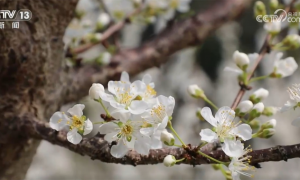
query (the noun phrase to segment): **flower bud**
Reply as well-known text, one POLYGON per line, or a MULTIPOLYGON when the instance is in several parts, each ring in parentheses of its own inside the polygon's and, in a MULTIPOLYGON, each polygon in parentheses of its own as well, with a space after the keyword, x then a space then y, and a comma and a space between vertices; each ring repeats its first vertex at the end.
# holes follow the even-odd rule
POLYGON ((251 110, 249 119, 251 120, 260 116, 264 109, 264 105, 261 101, 260 103, 258 103, 254 105, 252 110, 251 110))
POLYGON ((188 88, 188 92, 192 97, 197 98, 204 98, 202 99, 206 98, 206 97, 203 90, 201 88, 200 89, 198 85, 194 84, 195 85, 190 85, 188 88))
POLYGON ((161 132, 161 136, 160 139, 165 145, 169 146, 173 146, 175 142, 175 140, 174 136, 165 129, 161 132))
POLYGON ((256 110, 256 112, 261 113, 263 112, 264 108, 264 104, 261 102, 258 103, 253 106, 253 110, 256 110))
POLYGON ((196 116, 202 121, 206 121, 205 120, 201 114, 201 112, 202 108, 198 108, 196 112, 196 116))
POLYGON ((220 169, 220 165, 218 164, 212 164, 213 169, 215 170, 219 170, 220 169))
POLYGON ((283 44, 281 45, 285 46, 291 50, 294 50, 300 47, 300 36, 297 34, 290 34, 292 35, 288 35, 282 42, 282 43, 279 44, 283 44))
POLYGON ((102 84, 97 83, 93 83, 93 84, 89 90, 89 95, 92 99, 97 100, 101 98, 100 95, 100 94, 104 92, 104 88, 102 84))
POLYGON ((101 13, 98 17, 97 22, 100 23, 101 23, 101 25, 105 26, 109 24, 111 20, 109 15, 106 13, 101 13))
POLYGON ((260 1, 256 1, 254 8, 254 12, 255 16, 262 15, 262 16, 266 15, 266 8, 264 3, 260 1))
POLYGON ((278 34, 281 30, 281 22, 279 21, 271 21, 273 22, 268 22, 264 24, 264 29, 269 33, 273 35, 274 35, 278 34))
POLYGON ((242 114, 240 113, 244 114, 248 112, 253 108, 253 104, 252 102, 248 100, 245 100, 241 102, 237 107, 236 111, 240 114, 242 114))
POLYGON ((263 115, 268 116, 272 116, 276 114, 279 110, 281 108, 273 107, 265 107, 263 112, 262 113, 263 115))
POLYGON ((166 167, 170 167, 175 165, 176 164, 176 160, 174 156, 172 155, 167 155, 164 159, 163 163, 166 167))
POLYGON ((250 61, 248 55, 247 55, 244 53, 238 52, 240 51, 235 51, 233 55, 233 59, 236 64, 240 69, 245 70, 246 70, 247 66, 248 66, 250 61))
POLYGON ((275 129, 264 129, 262 135, 258 137, 267 139, 271 137, 275 134, 275 129))
POLYGON ((251 129, 255 130, 259 129, 260 125, 259 121, 255 119, 251 121, 250 120, 249 126, 250 124, 251 129))
POLYGON ((279 4, 278 0, 270 0, 270 8, 273 10, 277 9, 279 4))
POLYGON ((269 91, 263 88, 261 88, 257 90, 250 96, 249 100, 253 102, 255 104, 261 101, 267 97, 268 97, 269 93, 269 91))
POLYGON ((272 119, 268 121, 261 126, 262 129, 271 129, 269 128, 274 129, 275 128, 277 123, 275 119, 272 119))

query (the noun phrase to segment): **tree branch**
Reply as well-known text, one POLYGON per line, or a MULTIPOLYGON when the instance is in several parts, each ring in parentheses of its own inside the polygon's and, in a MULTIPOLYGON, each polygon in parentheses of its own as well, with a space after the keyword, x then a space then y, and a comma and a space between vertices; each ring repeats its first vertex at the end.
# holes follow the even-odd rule
MULTIPOLYGON (((130 151, 124 158, 115 158, 110 155, 110 144, 104 140, 102 135, 98 134, 94 137, 90 138, 84 138, 80 144, 74 145, 67 141, 66 132, 62 131, 58 132, 50 128, 48 123, 40 121, 34 119, 34 116, 26 116, 17 120, 18 124, 17 128, 27 136, 33 138, 46 140, 52 143, 69 149, 72 151, 82 155, 86 155, 90 157, 94 160, 99 160, 103 162, 112 163, 129 164, 134 166, 138 165, 155 164, 162 163, 165 156, 170 154, 175 156, 177 160, 186 157, 190 155, 187 151, 182 148, 166 148, 154 150, 150 150, 149 155, 141 155, 134 151, 130 151)), ((266 149, 256 150, 248 154, 248 155, 252 156, 250 165, 257 165, 258 163, 272 161, 286 161, 289 159, 300 157, 300 144, 294 144, 296 145, 282 146, 278 146, 266 149)), ((224 154, 222 150, 216 150, 216 144, 209 144, 200 149, 201 151, 216 159, 224 162, 228 162, 230 161, 229 157, 224 154)), ((183 161, 181 163, 190 165, 213 164, 214 162, 200 155, 183 161)))
POLYGON ((64 99, 65 104, 66 103, 77 100, 87 94, 89 88, 93 82, 97 82, 105 84, 110 80, 119 78, 122 71, 127 71, 129 74, 134 75, 147 69, 152 67, 159 66, 167 61, 167 57, 176 52, 187 47, 198 45, 201 43, 220 26, 238 17, 245 8, 252 0, 227 0, 225 1, 218 1, 212 6, 203 12, 201 12, 195 16, 177 23, 167 28, 156 36, 154 39, 137 48, 122 51, 113 56, 109 66, 100 68, 101 67, 85 66, 78 68, 72 69, 69 73, 70 82, 71 86, 68 86, 67 93, 64 99))

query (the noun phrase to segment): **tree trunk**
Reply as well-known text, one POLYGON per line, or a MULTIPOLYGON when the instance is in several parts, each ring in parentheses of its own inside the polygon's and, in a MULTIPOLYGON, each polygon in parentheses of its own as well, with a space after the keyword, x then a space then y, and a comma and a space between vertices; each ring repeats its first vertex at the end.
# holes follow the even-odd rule
POLYGON ((40 141, 27 138, 22 133, 16 130, 15 126, 18 119, 27 114, 34 114, 38 119, 47 120, 61 105, 60 99, 62 87, 67 85, 63 75, 65 70, 63 61, 64 57, 64 44, 62 40, 65 30, 73 15, 77 0, 20 0, 16 1, 6 0, 0 0, 0 6, 2 10, 12 10, 27 9, 31 10, 33 15, 31 20, 27 22, 20 22, 20 29, 10 29, 11 22, 5 22, 5 29, 0 30, 1 45, 0 46, 0 139, 0 180, 19 180, 24 179, 26 174, 40 141))

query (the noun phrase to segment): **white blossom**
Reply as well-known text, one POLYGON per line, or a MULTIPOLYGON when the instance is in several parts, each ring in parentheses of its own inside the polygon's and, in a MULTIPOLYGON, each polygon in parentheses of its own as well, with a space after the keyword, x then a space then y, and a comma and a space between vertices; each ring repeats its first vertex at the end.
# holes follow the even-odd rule
POLYGON ((232 157, 231 162, 228 167, 231 172, 232 178, 234 180, 240 180, 240 174, 250 177, 253 177, 252 173, 253 173, 255 169, 253 166, 249 165, 249 163, 251 156, 247 156, 247 153, 251 152, 252 150, 248 148, 244 149, 244 145, 239 141, 225 140, 225 142, 222 146, 222 149, 225 153, 227 155, 231 157, 232 157))
POLYGON ((220 141, 223 141, 228 138, 235 138, 235 136, 237 136, 244 140, 248 140, 251 139, 252 135, 252 131, 251 127, 247 124, 243 124, 235 123, 234 120, 235 116, 235 112, 229 107, 226 107, 226 106, 219 109, 214 118, 211 111, 209 107, 205 107, 201 110, 201 114, 205 120, 215 127, 215 132, 209 129, 204 129, 200 131, 201 140, 205 141, 210 143, 220 139, 220 141))
POLYGON ((125 81, 109 81, 108 86, 108 91, 113 94, 113 95, 105 93, 101 94, 101 99, 110 103, 110 105, 118 110, 126 110, 132 113, 133 114, 140 114, 144 112, 148 107, 148 105, 145 101, 137 100, 135 98, 140 95, 141 95, 145 92, 147 87, 146 86, 142 81, 136 81, 132 83, 125 81))
POLYGON ((147 155, 149 152, 151 140, 150 138, 140 133, 140 130, 143 124, 143 122, 139 116, 135 116, 130 114, 130 112, 126 111, 118 111, 111 114, 114 118, 118 120, 118 121, 109 122, 104 124, 100 126, 99 130, 101 134, 105 134, 104 139, 109 142, 116 141, 118 145, 113 145, 111 149, 111 155, 117 158, 120 158, 126 155, 129 150, 132 149, 136 150, 139 154, 147 155))
POLYGON ((74 144, 79 144, 82 139, 82 135, 86 135, 90 133, 93 129, 93 125, 91 121, 84 116, 83 115, 83 110, 85 106, 82 104, 79 104, 75 105, 66 112, 68 113, 60 112, 55 112, 50 119, 50 127, 58 131, 59 131, 67 127, 68 127, 69 131, 67 134, 67 137, 68 141, 74 144))
POLYGON ((162 131, 165 129, 168 123, 169 119, 172 115, 175 104, 175 101, 173 97, 166 97, 161 95, 156 98, 155 97, 155 101, 153 105, 151 105, 152 108, 147 110, 143 113, 141 117, 146 121, 147 125, 148 126, 141 128, 141 133, 150 137, 151 137, 152 141, 151 146, 152 149, 157 149, 162 147, 162 144, 160 140, 162 131))
POLYGON ((299 106, 300 100, 300 84, 294 84, 294 85, 288 88, 288 92, 290 96, 290 100, 285 103, 283 107, 282 107, 280 111, 283 112, 293 108, 297 108, 295 107, 299 106))
POLYGON ((176 164, 176 160, 174 156, 172 155, 167 155, 164 159, 163 163, 166 167, 170 167, 175 165, 176 164))

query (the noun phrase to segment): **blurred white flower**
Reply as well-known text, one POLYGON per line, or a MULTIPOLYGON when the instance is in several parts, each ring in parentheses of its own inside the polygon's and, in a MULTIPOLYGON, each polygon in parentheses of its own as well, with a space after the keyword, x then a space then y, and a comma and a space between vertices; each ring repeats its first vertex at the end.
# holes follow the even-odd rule
POLYGON ((108 52, 104 52, 102 55, 102 63, 105 65, 109 64, 111 60, 111 56, 112 57, 110 53, 108 52))
POLYGON ((75 144, 79 144, 82 139, 82 135, 86 135, 90 133, 93 129, 93 125, 91 121, 84 116, 83 115, 83 110, 85 106, 82 104, 79 104, 75 105, 66 112, 69 114, 67 114, 63 112, 55 112, 50 119, 50 127, 58 131, 59 131, 65 128, 65 127, 69 127, 69 131, 67 134, 67 140, 72 143, 75 144))
POLYGON ((205 120, 215 127, 215 132, 210 129, 204 129, 200 131, 201 140, 211 143, 217 140, 223 141, 228 138, 235 138, 236 135, 245 141, 251 139, 252 135, 252 131, 251 127, 247 124, 244 124, 234 123, 235 113, 230 107, 221 107, 217 112, 214 118, 213 116, 210 108, 206 107, 205 107, 201 110, 201 114, 205 120))
POLYGON ((281 59, 281 58, 283 55, 283 53, 282 52, 278 52, 273 55, 270 56, 274 58, 275 59, 274 62, 273 73, 272 71, 271 76, 282 78, 292 75, 297 69, 298 67, 298 65, 293 57, 289 57, 285 59, 281 59))
POLYGON ((105 26, 109 24, 111 20, 109 14, 105 13, 100 13, 100 15, 98 17, 97 22, 99 23, 103 26, 105 26))
POLYGON ((272 34, 278 34, 281 30, 281 22, 279 21, 271 21, 273 22, 268 22, 264 24, 264 29, 268 32, 272 34))
POLYGON ((117 158, 120 158, 126 155, 129 150, 132 149, 136 150, 140 154, 146 155, 149 153, 150 145, 151 141, 149 137, 145 136, 140 133, 140 129, 143 123, 139 116, 133 116, 127 111, 119 111, 111 114, 114 118, 118 120, 118 121, 109 122, 104 124, 99 127, 100 134, 105 134, 104 139, 109 142, 116 141, 118 145, 113 145, 111 148, 111 155, 117 158))

